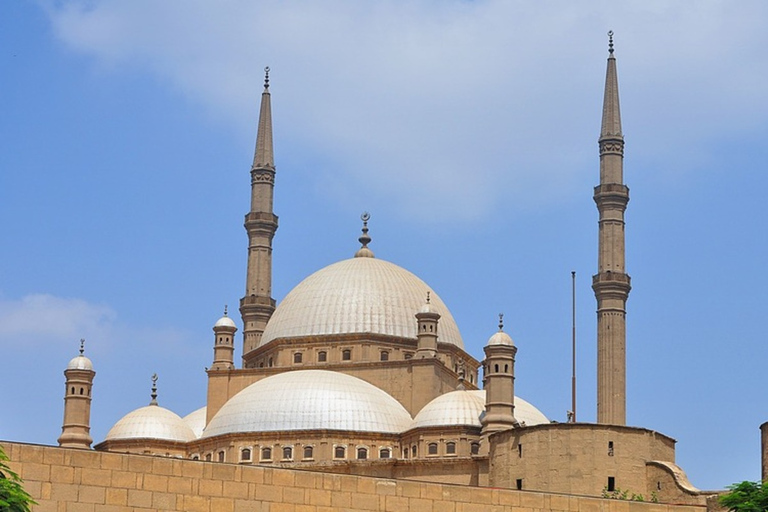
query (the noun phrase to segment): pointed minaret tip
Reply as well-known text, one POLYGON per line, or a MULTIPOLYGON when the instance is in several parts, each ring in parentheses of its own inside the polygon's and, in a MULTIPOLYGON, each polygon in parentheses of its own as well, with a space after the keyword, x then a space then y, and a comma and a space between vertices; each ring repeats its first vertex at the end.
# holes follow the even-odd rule
POLYGON ((274 170, 274 160, 273 139, 272 126, 271 105, 269 87, 269 77, 270 67, 265 67, 264 89, 261 100, 256 146, 253 163, 253 169, 257 169, 264 168, 274 170))
POLYGON ((608 31, 609 43, 609 52, 606 77, 603 106, 603 114, 600 138, 622 138, 621 120, 619 102, 618 82, 616 64, 614 53, 613 31, 608 31))

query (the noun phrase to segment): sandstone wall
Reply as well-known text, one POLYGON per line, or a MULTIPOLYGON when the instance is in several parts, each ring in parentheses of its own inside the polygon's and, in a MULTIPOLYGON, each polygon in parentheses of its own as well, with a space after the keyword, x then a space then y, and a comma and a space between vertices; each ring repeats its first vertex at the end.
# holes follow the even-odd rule
POLYGON ((25 480, 25 487, 40 504, 33 509, 38 512, 143 512, 147 511, 230 512, 432 511, 439 512, 704 512, 706 507, 663 505, 561 495, 376 478, 254 466, 203 462, 138 455, 129 455, 4 442, 0 441, 11 459, 11 465, 25 480))

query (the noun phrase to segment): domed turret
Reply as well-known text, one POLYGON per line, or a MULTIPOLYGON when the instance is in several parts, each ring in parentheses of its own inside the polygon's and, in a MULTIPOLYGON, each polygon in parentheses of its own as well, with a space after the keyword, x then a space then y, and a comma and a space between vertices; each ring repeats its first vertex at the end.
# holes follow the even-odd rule
POLYGON ((224 314, 214 325, 213 330, 215 335, 214 344, 214 358, 211 370, 230 370, 234 369, 234 341, 237 328, 234 322, 227 314, 227 305, 224 309, 224 314))
POLYGON ((63 447, 89 449, 93 441, 90 432, 90 415, 92 386, 95 373, 91 360, 84 355, 84 347, 85 339, 80 339, 80 353, 69 362, 64 373, 66 380, 64 416, 62 429, 62 433, 58 440, 59 445, 63 447))
POLYGON ((499 314, 499 331, 492 336, 484 349, 486 356, 484 363, 484 385, 486 393, 486 413, 482 419, 482 434, 486 434, 511 428, 519 424, 514 415, 515 404, 514 389, 514 369, 515 357, 517 349, 514 345, 510 336, 503 332, 503 314, 499 314))

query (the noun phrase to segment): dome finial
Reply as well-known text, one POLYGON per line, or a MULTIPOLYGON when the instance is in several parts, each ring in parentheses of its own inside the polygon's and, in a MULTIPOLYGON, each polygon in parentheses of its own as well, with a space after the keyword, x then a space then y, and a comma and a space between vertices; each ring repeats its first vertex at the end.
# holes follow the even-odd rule
POLYGON ((360 217, 363 222, 362 233, 358 240, 362 245, 360 249, 356 252, 355 257, 374 257, 373 252, 366 246, 371 242, 371 238, 368 234, 368 220, 370 219, 370 215, 366 210, 360 217))
POLYGON ((157 398, 158 394, 157 393, 157 387, 156 382, 157 384, 158 377, 156 373, 154 373, 152 377, 152 389, 151 400, 150 405, 158 405, 157 398))
POLYGON ((84 346, 85 340, 86 339, 82 338, 80 340, 80 347, 79 351, 81 356, 83 356, 84 352, 84 346))
POLYGON ((609 37, 609 53, 612 55, 614 52, 614 47, 613 49, 614 44, 613 39, 614 32, 610 29, 607 34, 609 37))
POLYGON ((427 291, 426 294, 426 303, 429 304, 430 304, 430 291, 427 291))
POLYGON ((224 315, 225 317, 228 316, 228 308, 226 304, 224 307, 224 315))
POLYGON ((269 74, 270 70, 269 66, 268 66, 264 68, 265 74, 264 85, 265 91, 267 91, 269 87, 269 74))
POLYGON ((504 314, 503 313, 499 313, 499 332, 503 332, 503 318, 504 314))

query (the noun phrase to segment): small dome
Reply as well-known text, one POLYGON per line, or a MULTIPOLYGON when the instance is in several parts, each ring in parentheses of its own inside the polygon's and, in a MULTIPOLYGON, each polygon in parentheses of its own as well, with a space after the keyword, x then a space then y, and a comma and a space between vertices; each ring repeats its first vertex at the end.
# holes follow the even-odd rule
POLYGON ((201 408, 196 410, 182 418, 185 423, 191 428, 197 438, 200 438, 202 434, 206 423, 207 409, 205 406, 201 408))
POLYGON ((382 390, 358 378, 337 372, 318 370, 297 370, 274 375, 253 383, 230 399, 217 413, 206 428, 202 437, 207 438, 233 433, 252 432, 281 432, 303 430, 332 430, 385 433, 398 433, 407 430, 412 420, 409 414, 399 402, 382 390))
POLYGON ((512 339, 507 333, 502 331, 498 331, 493 335, 489 339, 487 345, 503 345, 514 346, 514 343, 512 339))
MULTIPOLYGON (((431 288, 414 274, 392 263, 372 257, 358 257, 341 261, 321 269, 305 279, 292 290, 277 307, 262 336, 261 346, 275 339, 289 337, 362 333, 371 333, 417 339, 417 322, 414 316, 424 305, 425 293, 431 288)), ((439 341, 463 348, 463 342, 457 325, 447 307, 436 293, 432 292, 430 308, 441 315, 439 341)))
MULTIPOLYGON (((485 412, 485 390, 457 390, 437 397, 422 408, 413 421, 411 428, 443 426, 468 426, 481 427, 480 417, 485 412)), ((535 407, 521 398, 516 396, 514 413, 516 420, 528 426, 540 424, 549 423, 548 419, 535 407)))
POLYGON ((235 328, 236 328, 236 325, 232 319, 226 315, 224 315, 214 324, 214 328, 222 327, 235 328))
POLYGON ((105 441, 110 441, 130 439, 150 439, 180 442, 187 442, 197 439, 191 427, 176 414, 169 410, 156 405, 149 405, 130 412, 117 422, 109 431, 106 436, 105 441))
POLYGON ((92 362, 89 358, 82 355, 79 355, 71 360, 68 364, 66 370, 88 370, 93 371, 93 366, 92 362))

